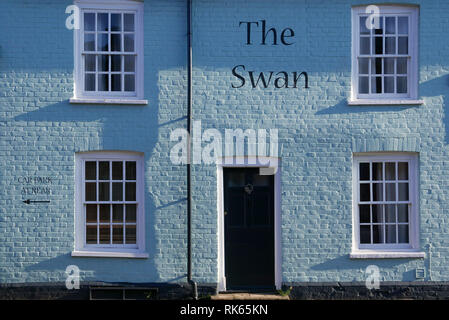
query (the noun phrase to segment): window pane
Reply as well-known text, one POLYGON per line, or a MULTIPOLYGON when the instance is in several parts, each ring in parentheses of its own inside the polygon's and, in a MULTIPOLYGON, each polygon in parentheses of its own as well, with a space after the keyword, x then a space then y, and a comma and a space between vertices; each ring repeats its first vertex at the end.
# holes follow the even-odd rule
POLYGON ((398 58, 397 61, 397 73, 400 74, 407 74, 407 58, 398 58))
POLYGON ((396 54, 396 38, 394 37, 386 37, 385 40, 385 53, 388 54, 396 54))
POLYGON ((99 201, 109 201, 109 196, 110 192, 109 187, 109 182, 101 182, 103 183, 99 183, 99 201))
POLYGON ((394 93, 394 77, 384 77, 384 93, 394 93))
POLYGON ((99 180, 109 180, 109 162, 107 161, 100 161, 99 164, 99 180))
POLYGON ((126 222, 129 223, 135 223, 136 221, 136 210, 137 206, 134 204, 127 204, 126 207, 126 222))
POLYGON ((124 55, 125 65, 124 72, 135 72, 135 57, 133 56, 126 55, 125 57, 124 55))
POLYGON ((86 243, 89 244, 97 244, 97 226, 86 226, 86 243))
POLYGON ((94 55, 86 55, 85 58, 85 71, 96 71, 96 56, 94 55))
POLYGON ((111 14, 111 31, 120 31, 122 30, 121 23, 121 14, 111 14))
POLYGON ((106 204, 101 204, 100 207, 99 218, 100 216, 100 223, 109 223, 110 221, 110 205, 106 204))
POLYGON ((99 74, 98 77, 98 91, 109 91, 108 75, 106 74, 99 74))
POLYGON ((386 225, 386 243, 396 243, 396 225, 386 225))
POLYGON ((87 31, 95 31, 95 13, 84 13, 84 30, 87 31))
POLYGON ((136 201, 136 183, 134 182, 127 182, 125 186, 125 200, 128 201, 136 201))
POLYGON ((134 35, 132 34, 126 34, 124 37, 124 51, 127 52, 134 52, 134 35))
POLYGON ((407 223, 408 221, 408 209, 409 205, 407 204, 398 204, 398 222, 403 223, 407 223))
POLYGON ((373 186, 373 201, 383 201, 383 184, 381 183, 374 183, 373 186))
POLYGON ((383 209, 383 205, 372 205, 372 222, 375 223, 382 223, 384 222, 383 209))
POLYGON ((378 162, 374 162, 373 164, 372 162, 372 180, 378 181, 383 180, 383 163, 378 162))
POLYGON ((359 26, 360 24, 360 34, 364 34, 366 35, 370 34, 370 30, 366 27, 366 21, 367 17, 360 17, 359 22, 360 22, 359 26))
POLYGON ((113 244, 123 244, 123 226, 119 226, 115 225, 113 227, 113 244))
POLYGON ((369 58, 360 58, 359 61, 359 74, 369 74, 369 67, 368 62, 369 64, 369 58))
POLYGON ((408 201, 409 199, 409 184, 407 183, 399 183, 398 185, 399 201, 408 201))
POLYGON ((373 54, 383 54, 383 37, 374 37, 373 40, 373 54))
POLYGON ((100 31, 107 31, 109 30, 109 26, 108 15, 107 13, 98 13, 97 30, 100 31))
POLYGON ((85 34, 84 37, 84 50, 87 51, 95 51, 95 34, 85 34))
POLYGON ((389 205, 385 205, 385 219, 387 223, 396 223, 396 205, 390 204, 389 205))
POLYGON ((95 74, 85 74, 85 91, 95 91, 95 74))
POLYGON ((371 74, 382 74, 382 58, 374 58, 376 59, 371 59, 372 64, 371 65, 371 74))
POLYGON ((121 71, 121 62, 122 56, 118 55, 111 55, 111 71, 121 71))
POLYGON ((399 243, 409 243, 409 230, 408 225, 399 225, 398 228, 398 237, 399 243))
POLYGON ((370 184, 360 184, 360 201, 370 201, 370 184))
POLYGON ((111 51, 121 51, 121 35, 119 34, 112 34, 111 37, 111 51))
POLYGON ((130 92, 135 91, 135 76, 133 75, 125 75, 125 91, 130 92))
POLYGON ((136 180, 136 162, 134 161, 126 161, 126 180, 136 180))
POLYGON ((370 205, 359 205, 360 219, 360 223, 370 223, 370 205))
POLYGON ((373 225, 373 243, 376 244, 384 243, 384 226, 382 225, 373 225))
POLYGON ((384 73, 387 74, 394 74, 394 67, 395 59, 393 58, 385 58, 384 61, 384 73))
POLYGON ((369 78, 367 77, 359 77, 359 93, 362 94, 368 94, 369 92, 369 78))
POLYGON ((134 31, 134 14, 124 14, 124 31, 134 31))
POLYGON ((127 225, 126 228, 126 232, 125 230, 126 236, 126 241, 125 239, 126 244, 136 244, 136 228, 135 226, 131 226, 127 225))
POLYGON ((396 184, 394 183, 387 183, 386 186, 386 201, 396 201, 396 184))
POLYGON ((372 82, 371 85, 371 93, 382 93, 382 77, 371 77, 372 82))
POLYGON ((385 164, 385 179, 388 180, 396 180, 396 170, 395 163, 388 162, 386 163, 385 164))
POLYGON ((98 60, 99 67, 99 71, 103 71, 108 72, 109 70, 109 55, 100 55, 99 57, 98 55, 99 62, 98 60))
POLYGON ((406 162, 399 162, 398 165, 398 180, 408 180, 408 163, 406 162))
POLYGON ((379 18, 378 21, 379 24, 377 29, 376 27, 374 30, 374 34, 383 34, 383 18, 385 17, 377 17, 379 18))
POLYGON ((96 223, 97 221, 97 205, 93 204, 87 204, 86 207, 86 222, 89 223, 96 223))
POLYGON ((86 162, 85 163, 85 179, 88 180, 96 180, 96 162, 94 161, 88 161, 86 162))
POLYGON ((370 180, 370 175, 369 171, 370 165, 369 163, 360 163, 359 179, 362 180, 370 180))
POLYGON ((110 227, 108 226, 100 226, 100 244, 109 244, 110 242, 110 227))
POLYGON ((363 225, 361 226, 360 227, 360 243, 363 244, 367 244, 371 243, 371 237, 370 230, 370 226, 363 225))
POLYGON ((108 46, 108 34, 98 34, 97 39, 97 51, 109 51, 108 46))
POLYGON ((111 90, 114 91, 121 91, 121 75, 119 74, 114 74, 112 75, 111 76, 111 90))
POLYGON ((119 182, 116 182, 112 183, 112 201, 123 201, 123 183, 119 182))
POLYGON ((122 180, 123 178, 123 162, 119 161, 121 162, 112 162, 112 179, 115 180, 122 180))
POLYGON ((113 222, 117 223, 119 222, 123 222, 123 204, 115 204, 112 206, 113 210, 113 222))
POLYGON ((385 17, 386 29, 386 34, 395 34, 396 23, 395 22, 395 17, 385 17))
POLYGON ((86 183, 85 186, 85 200, 88 201, 96 201, 96 183, 86 183))
POLYGON ((401 34, 408 34, 408 17, 398 17, 398 33, 401 34))
POLYGON ((398 40, 398 54, 408 54, 408 37, 399 37, 398 40))
POLYGON ((397 77, 397 93, 407 93, 407 77, 397 77))
POLYGON ((370 38, 368 37, 360 37, 360 54, 370 54, 370 38))

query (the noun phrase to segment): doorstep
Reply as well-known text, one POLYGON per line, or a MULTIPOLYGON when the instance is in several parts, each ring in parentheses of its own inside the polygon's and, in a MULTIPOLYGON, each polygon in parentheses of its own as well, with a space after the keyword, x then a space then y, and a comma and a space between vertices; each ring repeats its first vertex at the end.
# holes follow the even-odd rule
POLYGON ((283 296, 279 294, 273 293, 244 293, 238 292, 240 293, 220 293, 216 295, 211 296, 211 300, 290 300, 288 295, 283 296))

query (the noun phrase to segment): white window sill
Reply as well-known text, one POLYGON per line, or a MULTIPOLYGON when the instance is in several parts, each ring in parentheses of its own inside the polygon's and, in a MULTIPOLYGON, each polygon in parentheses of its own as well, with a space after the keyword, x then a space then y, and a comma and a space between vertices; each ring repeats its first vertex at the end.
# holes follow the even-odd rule
POLYGON ((140 259, 149 257, 148 253, 140 252, 116 252, 94 251, 72 251, 71 256, 74 257, 100 257, 121 258, 140 258, 140 259))
POLYGON ((420 105, 424 104, 424 100, 416 99, 348 99, 347 103, 350 105, 384 105, 388 106, 395 105, 420 105))
POLYGON ((131 99, 109 98, 71 98, 70 97, 69 102, 73 104, 105 104, 126 105, 146 105, 148 104, 148 100, 142 99, 131 99))
POLYGON ((390 259, 399 258, 425 258, 425 252, 415 251, 370 251, 354 251, 350 253, 350 259, 379 259, 392 258, 390 259))

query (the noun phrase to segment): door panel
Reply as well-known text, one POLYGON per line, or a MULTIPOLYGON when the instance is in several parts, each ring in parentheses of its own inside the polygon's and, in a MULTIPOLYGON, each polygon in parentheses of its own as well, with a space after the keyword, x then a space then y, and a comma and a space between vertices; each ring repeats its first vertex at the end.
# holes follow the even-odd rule
POLYGON ((260 176, 258 168, 224 168, 224 200, 225 222, 225 268, 227 289, 253 288, 274 288, 274 175, 260 176))

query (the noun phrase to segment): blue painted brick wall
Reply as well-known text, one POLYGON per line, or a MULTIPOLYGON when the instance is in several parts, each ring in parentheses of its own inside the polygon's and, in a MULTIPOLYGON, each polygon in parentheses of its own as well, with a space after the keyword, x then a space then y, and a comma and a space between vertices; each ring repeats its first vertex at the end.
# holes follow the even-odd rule
MULTIPOLYGON (((65 28, 65 9, 72 1, 3 0, 0 4, 0 272, 0 283, 64 281, 66 265, 75 264, 80 267, 82 280, 144 282, 184 282, 186 270, 186 167, 170 164, 170 131, 186 126, 186 23, 185 0, 145 0, 145 97, 150 103, 146 106, 118 106, 74 105, 67 103, 73 92, 73 33, 65 28), (70 256, 74 243, 74 152, 90 150, 131 150, 145 152, 145 184, 146 244, 150 257, 146 259, 74 258, 70 256), (30 175, 53 176, 51 205, 25 206, 17 178, 30 175)), ((425 252, 427 244, 432 244, 431 280, 449 280, 448 196, 449 56, 449 1, 412 1, 420 6, 419 63, 419 95, 426 102, 421 106, 401 107, 348 106, 346 102, 350 92, 351 68, 351 6, 366 2, 343 0, 285 0, 237 1, 193 0, 193 119, 202 121, 203 130, 214 127, 222 132, 227 128, 278 128, 282 166, 282 280, 286 282, 307 281, 364 281, 366 265, 375 264, 380 267, 382 280, 413 281, 415 268, 429 268, 429 259, 350 260, 352 229, 352 153, 370 151, 419 151, 420 203, 420 244, 425 252), (252 89, 248 87, 233 90, 231 68, 243 63, 250 71, 308 71, 310 89, 252 89), (245 46, 245 31, 238 22, 262 20, 278 28, 291 27, 296 32, 292 46, 245 46)), ((217 252, 216 167, 212 165, 193 165, 193 271, 195 280, 204 283, 217 283, 217 252)))

